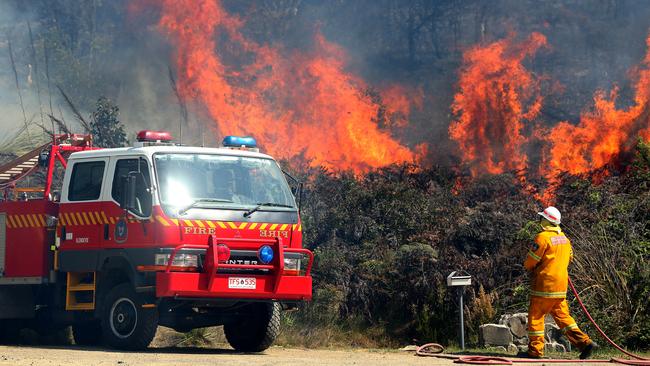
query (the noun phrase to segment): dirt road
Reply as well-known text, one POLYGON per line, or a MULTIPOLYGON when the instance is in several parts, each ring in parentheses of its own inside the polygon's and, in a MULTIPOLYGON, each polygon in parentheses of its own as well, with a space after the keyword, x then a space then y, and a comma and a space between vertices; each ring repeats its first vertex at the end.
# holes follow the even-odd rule
POLYGON ((228 349, 188 348, 155 348, 143 353, 125 353, 101 349, 73 347, 65 348, 18 346, 0 346, 0 365, 9 365, 24 366, 28 365, 105 366, 151 365, 159 366, 176 365, 190 365, 194 366, 226 364, 230 366, 241 365, 294 365, 298 366, 329 365, 451 365, 451 361, 427 359, 416 357, 409 353, 387 352, 376 352, 364 350, 353 351, 284 349, 279 347, 274 347, 262 354, 240 354, 228 349))
POLYGON ((304 366, 327 365, 421 365, 425 366, 442 365, 453 365, 451 360, 417 357, 407 352, 363 350, 309 350, 274 347, 261 354, 240 354, 226 348, 219 349, 205 348, 152 348, 146 352, 134 353, 126 353, 96 348, 85 348, 73 346, 61 347, 26 346, 0 346, 0 365, 30 366, 34 365, 91 366, 111 366, 152 365, 156 366, 187 365, 193 366, 226 364, 230 366, 241 365, 289 365, 304 366))

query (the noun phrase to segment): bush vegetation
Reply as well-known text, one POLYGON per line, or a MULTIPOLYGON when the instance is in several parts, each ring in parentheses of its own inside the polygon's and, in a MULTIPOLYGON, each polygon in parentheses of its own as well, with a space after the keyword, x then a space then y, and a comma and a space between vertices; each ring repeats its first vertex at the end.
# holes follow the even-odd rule
MULTIPOLYGON (((519 187, 514 176, 505 174, 463 181, 463 186, 455 195, 456 174, 449 168, 435 166, 425 169, 404 165, 388 167, 361 177, 298 168, 308 183, 302 213, 306 246, 315 251, 314 300, 297 313, 291 313, 285 320, 288 330, 284 338, 308 345, 319 345, 342 338, 335 334, 366 334, 366 340, 355 340, 360 344, 391 345, 412 342, 430 342, 455 343, 457 336, 457 295, 446 287, 445 278, 451 271, 462 270, 471 274, 475 281, 466 293, 465 320, 469 343, 478 341, 478 325, 495 320, 504 312, 527 311, 528 277, 522 264, 532 239, 539 229, 537 212, 543 207, 519 187)), ((570 274, 588 307, 610 337, 631 348, 647 348, 650 343, 650 267, 647 262, 650 255, 650 149, 647 143, 639 142, 633 164, 621 174, 607 177, 597 185, 590 183, 589 177, 565 176, 557 188, 556 206, 563 212, 564 228, 574 245, 575 257, 570 274)), ((598 337, 570 295, 574 314, 587 332, 598 337)))

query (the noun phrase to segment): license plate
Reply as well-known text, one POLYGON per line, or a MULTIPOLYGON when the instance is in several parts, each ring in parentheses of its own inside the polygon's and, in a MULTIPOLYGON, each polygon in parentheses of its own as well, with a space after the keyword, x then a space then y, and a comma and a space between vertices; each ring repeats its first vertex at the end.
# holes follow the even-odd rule
POLYGON ((228 288, 231 289, 256 289, 256 278, 231 277, 228 280, 228 288))

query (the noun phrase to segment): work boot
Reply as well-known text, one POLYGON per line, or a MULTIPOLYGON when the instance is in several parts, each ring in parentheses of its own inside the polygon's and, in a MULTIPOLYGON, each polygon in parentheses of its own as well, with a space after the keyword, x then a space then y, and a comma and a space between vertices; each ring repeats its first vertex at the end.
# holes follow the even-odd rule
POLYGON ((537 356, 531 355, 526 351, 519 351, 515 356, 516 358, 520 358, 537 359, 541 359, 542 357, 543 356, 535 355, 537 356))
POLYGON ((586 359, 591 357, 594 350, 596 350, 599 348, 598 344, 592 341, 592 342, 583 348, 579 356, 580 359, 586 359))

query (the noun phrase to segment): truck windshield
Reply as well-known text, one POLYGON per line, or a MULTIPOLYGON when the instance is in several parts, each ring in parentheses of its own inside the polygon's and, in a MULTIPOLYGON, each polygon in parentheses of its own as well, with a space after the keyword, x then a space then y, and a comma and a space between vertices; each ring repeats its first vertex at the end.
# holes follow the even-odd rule
POLYGON ((295 210, 295 201, 284 176, 276 162, 270 159, 212 154, 165 153, 154 155, 155 168, 159 185, 161 204, 166 207, 179 210, 190 207, 249 208, 264 203, 262 210, 295 210))

